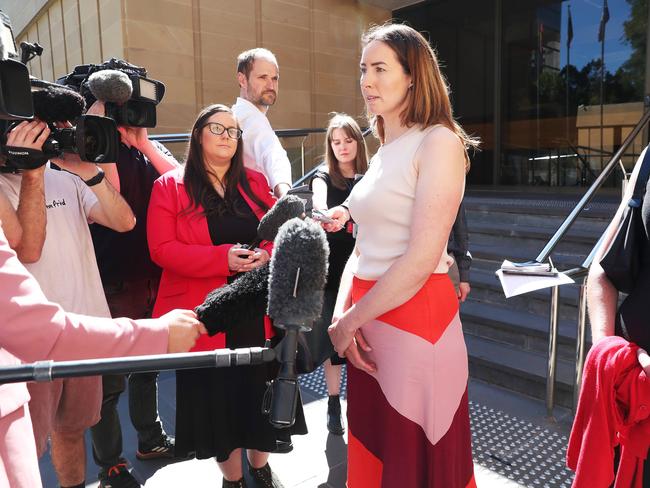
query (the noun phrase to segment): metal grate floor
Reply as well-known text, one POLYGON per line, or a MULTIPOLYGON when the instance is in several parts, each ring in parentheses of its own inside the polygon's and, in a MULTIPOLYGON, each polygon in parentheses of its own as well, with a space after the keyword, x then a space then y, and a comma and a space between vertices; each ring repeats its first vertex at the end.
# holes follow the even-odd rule
MULTIPOLYGON (((565 466, 566 447, 568 443, 567 436, 470 400, 470 416, 474 462, 523 486, 534 488, 570 488, 574 474, 565 466)), ((322 367, 308 375, 301 375, 300 380, 302 388, 317 397, 327 397, 327 391, 322 367)), ((341 394, 345 397, 346 381, 346 369, 343 368, 341 394)))

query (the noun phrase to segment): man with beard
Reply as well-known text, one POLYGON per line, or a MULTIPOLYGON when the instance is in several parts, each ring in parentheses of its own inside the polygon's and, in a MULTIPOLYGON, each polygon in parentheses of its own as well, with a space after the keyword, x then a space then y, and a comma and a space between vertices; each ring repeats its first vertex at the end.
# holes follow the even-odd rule
POLYGON ((237 77, 240 88, 240 94, 232 108, 243 132, 244 165, 265 175, 276 197, 282 197, 291 187, 291 166, 287 154, 271 126, 266 114, 270 106, 274 104, 277 98, 279 79, 279 70, 277 61, 273 53, 263 48, 256 48, 241 53, 237 59, 237 77))

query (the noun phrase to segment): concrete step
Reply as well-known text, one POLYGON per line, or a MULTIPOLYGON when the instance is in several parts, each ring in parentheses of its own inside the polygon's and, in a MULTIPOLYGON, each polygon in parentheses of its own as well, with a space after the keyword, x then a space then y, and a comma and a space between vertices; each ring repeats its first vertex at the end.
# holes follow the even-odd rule
MULTIPOLYGON (((467 334, 488 339, 515 347, 522 351, 528 351, 546 355, 548 347, 549 314, 541 315, 514 310, 506 306, 472 301, 467 301, 461 305, 461 319, 463 323, 463 329, 467 334)), ((575 346, 577 326, 577 321, 573 320, 560 319, 558 326, 558 356, 571 361, 575 356, 575 346)))
MULTIPOLYGON (((464 197, 464 205, 468 211, 475 211, 508 213, 523 216, 550 216, 563 218, 570 214, 582 196, 584 192, 568 198, 555 193, 546 195, 530 194, 523 194, 514 196, 501 193, 494 195, 480 195, 471 191, 464 197)), ((610 220, 620 203, 620 198, 595 198, 580 213, 580 219, 610 220)))
MULTIPOLYGON (((546 385, 547 359, 545 355, 524 351, 510 345, 499 343, 488 339, 465 334, 465 340, 467 345, 469 358, 469 368, 471 377, 521 393, 535 398, 544 399, 546 395, 546 385)), ((557 366, 555 393, 556 404, 571 408, 573 400, 573 386, 575 371, 574 365, 569 361, 558 359, 557 366)))
MULTIPOLYGON (((494 272, 495 265, 491 263, 491 267, 487 269, 475 266, 470 271, 471 292, 468 299, 474 302, 502 305, 511 309, 543 316, 547 316, 549 312, 550 298, 549 290, 539 290, 522 295, 506 299, 499 281, 494 272)), ((560 317, 563 319, 576 320, 579 290, 578 285, 563 285, 560 290, 560 317)))
MULTIPOLYGON (((482 203, 476 203, 466 202, 465 205, 468 224, 470 228, 475 224, 493 224, 499 226, 526 226, 539 228, 553 236, 573 207, 559 209, 552 207, 527 206, 491 205, 487 206, 482 203)), ((608 207, 597 212, 583 211, 571 227, 571 231, 575 230, 592 232, 596 235, 601 235, 616 211, 616 206, 610 204, 608 207)))
MULTIPOLYGON (((554 234, 555 229, 527 225, 496 223, 498 222, 468 222, 469 238, 469 243, 479 243, 485 245, 502 245, 506 243, 515 243, 518 248, 526 249, 532 254, 537 255, 554 234)), ((587 255, 600 237, 600 233, 590 229, 570 229, 567 235, 562 239, 555 252, 587 255)))

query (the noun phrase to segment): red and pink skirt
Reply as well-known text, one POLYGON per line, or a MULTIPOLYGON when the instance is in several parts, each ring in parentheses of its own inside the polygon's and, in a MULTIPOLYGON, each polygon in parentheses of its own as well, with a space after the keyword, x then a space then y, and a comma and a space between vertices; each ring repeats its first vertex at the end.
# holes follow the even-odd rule
MULTIPOLYGON (((460 488, 475 487, 472 458, 467 389, 468 379, 468 360, 459 313, 458 301, 453 285, 446 274, 433 274, 414 297, 404 304, 363 326, 362 331, 372 350, 368 356, 377 366, 377 371, 371 375, 361 371, 348 364, 348 488, 460 488)), ((352 302, 357 301, 372 288, 375 282, 354 278, 352 302)))

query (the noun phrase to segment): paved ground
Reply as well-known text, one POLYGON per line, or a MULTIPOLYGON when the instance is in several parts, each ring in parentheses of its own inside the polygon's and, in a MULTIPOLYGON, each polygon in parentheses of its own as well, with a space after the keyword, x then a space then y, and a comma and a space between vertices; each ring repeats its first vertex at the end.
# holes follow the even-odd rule
MULTIPOLYGON (((570 487, 571 473, 563 466, 567 437, 571 419, 570 412, 558 408, 555 419, 548 419, 540 402, 476 381, 470 381, 470 394, 474 454, 477 484, 481 488, 544 487, 570 487)), ((325 427, 327 401, 321 372, 317 371, 302 380, 303 400, 310 435, 294 437, 294 451, 289 454, 271 456, 270 463, 287 488, 344 488, 346 467, 346 437, 330 436, 325 427)), ((128 420, 126 398, 121 398, 120 411, 123 420, 125 455, 132 463, 133 472, 147 488, 178 487, 221 487, 221 477, 216 463, 211 460, 166 463, 154 461, 140 462, 135 459, 136 435, 128 420)), ((166 373, 160 377, 160 413, 167 431, 173 434, 174 416, 174 374, 166 373)), ((47 455, 40 463, 45 488, 57 488, 56 480, 47 455)), ((87 487, 96 487, 96 470, 89 452, 87 487)))

